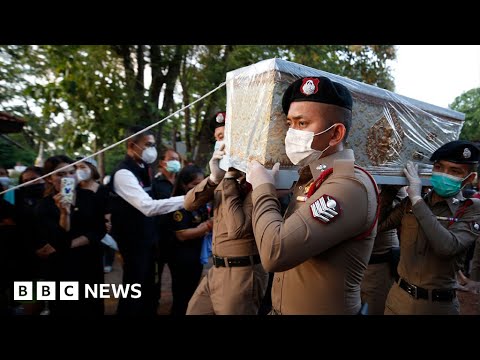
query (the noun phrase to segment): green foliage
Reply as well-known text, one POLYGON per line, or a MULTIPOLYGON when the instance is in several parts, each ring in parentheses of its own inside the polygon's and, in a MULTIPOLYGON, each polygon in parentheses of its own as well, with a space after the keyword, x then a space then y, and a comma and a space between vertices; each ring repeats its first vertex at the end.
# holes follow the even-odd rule
POLYGON ((450 106, 451 109, 461 112, 465 113, 465 119, 464 124, 462 130, 460 134, 460 139, 474 141, 480 141, 480 88, 474 88, 459 95, 450 106))
POLYGON ((292 61, 311 67, 346 77, 355 80, 390 90, 394 90, 394 81, 390 74, 390 70, 387 64, 387 60, 394 60, 396 57, 396 52, 394 46, 390 45, 297 45, 285 47, 285 59, 292 61))
POLYGON ((105 174, 111 174, 121 160, 125 157, 126 151, 126 147, 125 142, 121 144, 110 150, 106 153, 105 160, 105 174))
MULTIPOLYGON (((35 154, 41 141, 46 145, 46 153, 65 153, 71 155, 90 154, 123 138, 125 128, 133 124, 149 125, 203 95, 224 81, 227 72, 266 59, 278 57, 392 90, 394 85, 386 61, 395 58, 395 48, 390 45, 281 45, 102 45, 96 46, 74 45, 47 45, 37 46, 15 45, 2 45, 0 49, 0 109, 24 118, 28 121, 24 129, 25 145, 30 153, 35 154), (152 75, 152 85, 145 85, 144 80, 147 71, 152 75)), ((192 156, 197 145, 201 145, 200 152, 210 152, 213 141, 213 135, 206 125, 213 113, 226 108, 226 90, 224 88, 196 104, 187 112, 177 115, 156 128, 159 143, 169 143, 177 130, 189 140, 188 157, 192 156)), ((105 154, 106 172, 110 172, 115 161, 124 155, 125 147, 121 145, 105 154)))
POLYGON ((33 165, 36 157, 36 153, 28 148, 28 145, 24 138, 19 134, 9 134, 8 136, 10 139, 23 146, 24 148, 20 148, 4 138, 0 137, 0 166, 7 168, 13 168, 16 164, 18 162, 26 166, 33 165))

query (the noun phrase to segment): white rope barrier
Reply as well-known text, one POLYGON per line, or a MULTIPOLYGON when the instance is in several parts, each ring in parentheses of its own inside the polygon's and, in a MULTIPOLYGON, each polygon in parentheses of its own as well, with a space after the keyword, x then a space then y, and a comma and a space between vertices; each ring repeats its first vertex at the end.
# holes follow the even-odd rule
POLYGON ((111 149, 124 142, 154 127, 165 121, 173 116, 186 109, 189 108, 198 102, 209 96, 224 86, 225 86, 226 82, 223 82, 218 86, 198 99, 153 124, 152 124, 138 132, 100 150, 95 153, 85 157, 83 159, 76 161, 61 168, 55 170, 38 178, 29 181, 8 189, 0 193, 0 195, 20 188, 26 186, 39 180, 50 176, 55 173, 59 172, 84 161, 106 151, 111 149))

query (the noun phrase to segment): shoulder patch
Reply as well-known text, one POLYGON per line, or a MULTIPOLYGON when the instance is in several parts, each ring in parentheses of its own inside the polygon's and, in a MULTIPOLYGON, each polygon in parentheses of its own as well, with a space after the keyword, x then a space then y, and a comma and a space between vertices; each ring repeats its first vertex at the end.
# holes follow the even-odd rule
POLYGON ((340 216, 341 212, 341 208, 339 203, 336 199, 329 195, 325 194, 318 199, 313 202, 310 206, 311 213, 313 218, 318 220, 326 224, 330 223, 340 216))
POLYGON ((177 210, 178 211, 175 211, 173 215, 173 219, 177 222, 181 222, 183 220, 183 216, 182 212, 177 210))
POLYGON ((354 161, 349 159, 339 159, 334 161, 333 168, 334 175, 346 176, 353 177, 355 173, 355 170, 354 161))

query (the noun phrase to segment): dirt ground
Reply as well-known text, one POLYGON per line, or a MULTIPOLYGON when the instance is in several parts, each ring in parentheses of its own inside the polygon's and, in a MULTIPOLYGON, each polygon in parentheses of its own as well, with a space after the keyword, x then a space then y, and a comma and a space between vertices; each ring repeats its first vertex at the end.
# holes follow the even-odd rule
MULTIPOLYGON (((162 274, 162 286, 161 297, 157 313, 159 315, 168 315, 172 303, 171 280, 170 272, 168 266, 165 266, 162 274)), ((111 273, 105 274, 105 283, 110 284, 121 284, 122 278, 121 258, 117 252, 113 266, 113 269, 111 273)), ((113 315, 116 311, 118 300, 112 298, 108 299, 105 299, 105 315, 113 315)), ((203 276, 207 273, 212 264, 208 264, 204 266, 203 276)))

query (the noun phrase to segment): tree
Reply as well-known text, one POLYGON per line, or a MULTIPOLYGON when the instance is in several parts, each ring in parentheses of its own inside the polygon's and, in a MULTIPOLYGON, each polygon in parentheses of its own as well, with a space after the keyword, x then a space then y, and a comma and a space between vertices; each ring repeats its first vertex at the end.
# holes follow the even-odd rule
POLYGON ((454 110, 465 113, 465 119, 464 124, 462 130, 460 134, 460 139, 474 141, 480 141, 480 88, 475 88, 460 94, 449 107, 454 110))
MULTIPOLYGON (((74 155, 84 155, 92 153, 123 138, 125 128, 133 124, 148 125, 159 119, 161 112, 168 114, 174 107, 173 94, 179 71, 182 46, 135 46, 125 45, 87 46, 69 45, 65 46, 10 46, 0 47, 0 65, 4 65, 6 70, 0 73, 0 85, 4 79, 5 87, 0 89, 0 103, 5 110, 14 111, 9 101, 25 98, 25 106, 16 105, 18 112, 13 113, 27 117, 28 107, 37 109, 37 117, 30 114, 26 133, 31 130, 39 141, 31 143, 36 147, 41 140, 48 144, 47 153, 53 150, 57 153, 62 152, 74 155), (151 60, 153 80, 149 92, 144 83, 145 65, 151 60), (163 104, 159 111, 159 95, 164 84, 166 86, 163 104)), ((99 158, 99 170, 103 174, 104 164, 103 152, 99 158)), ((162 143, 161 126, 158 126, 159 142, 162 143)))
MULTIPOLYGON (((191 52, 187 54, 185 74, 190 70, 194 72, 192 79, 185 86, 182 82, 183 91, 188 85, 188 94, 203 94, 225 80, 227 72, 262 60, 276 57, 299 63, 381 87, 392 91, 394 87, 387 60, 393 60, 396 56, 395 46, 389 45, 360 45, 356 46, 338 45, 295 45, 291 46, 261 45, 210 45, 208 46, 198 46, 191 52)), ((225 109, 226 99, 226 90, 218 91, 201 103, 197 103, 193 109, 195 129, 189 130, 187 121, 185 121, 186 133, 193 132, 191 149, 197 148, 194 158, 196 164, 205 165, 211 153, 213 142, 213 135, 208 122, 215 112, 225 109)))
MULTIPOLYGON (((276 57, 293 61, 392 90, 394 86, 386 60, 395 59, 395 48, 390 45, 305 45, 301 46, 255 45, 108 45, 95 46, 75 45, 60 46, 56 45, 28 46, 0 45, 0 109, 22 117, 29 121, 22 134, 35 154, 41 141, 45 144, 46 155, 62 152, 74 155, 90 154, 123 138, 125 128, 132 124, 150 125, 200 97, 224 81, 227 72, 266 59, 276 57), (147 85, 146 76, 151 72, 151 83, 147 85)), ((221 89, 187 110, 156 127, 157 143, 170 142, 175 146, 174 136, 179 131, 187 141, 187 157, 201 166, 205 165, 212 151, 213 137, 209 122, 215 112, 226 109, 226 91, 221 89)), ((101 173, 105 163, 111 166, 111 158, 105 161, 101 155, 99 163, 101 173)), ((122 151, 110 151, 107 156, 117 157, 122 151)))

